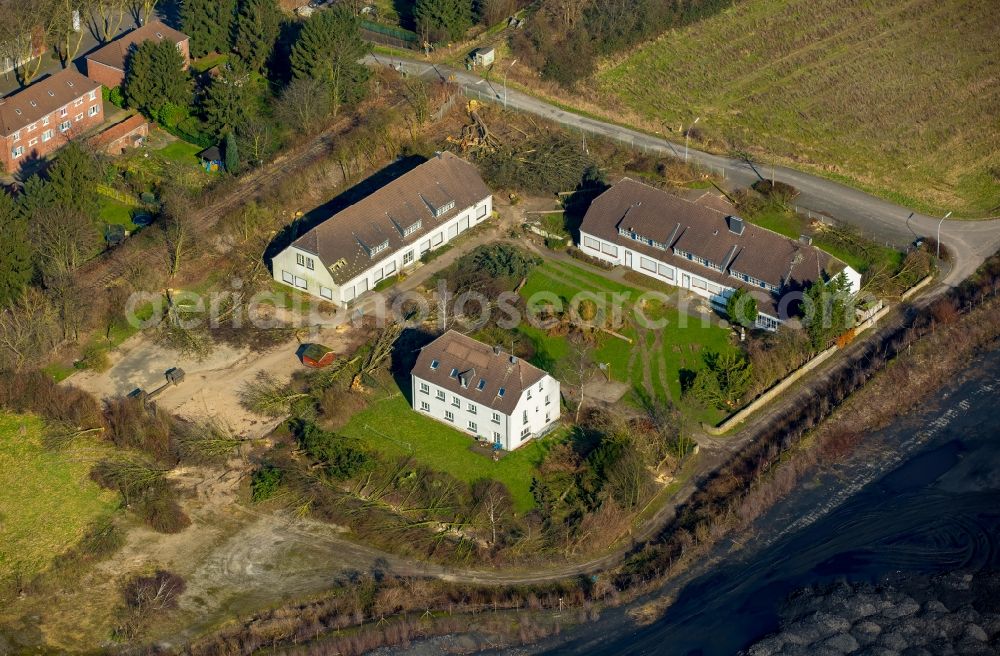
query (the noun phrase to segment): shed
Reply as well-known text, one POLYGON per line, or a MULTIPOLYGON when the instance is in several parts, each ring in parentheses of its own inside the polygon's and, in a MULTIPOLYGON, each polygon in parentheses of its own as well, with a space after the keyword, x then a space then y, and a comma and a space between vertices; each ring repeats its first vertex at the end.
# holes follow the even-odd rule
POLYGON ((494 63, 496 54, 494 47, 483 47, 485 48, 480 48, 473 52, 472 56, 473 62, 475 66, 488 66, 494 63))
POLYGON ((332 364, 335 358, 335 354, 331 348, 317 343, 312 343, 305 346, 301 353, 301 360, 305 365, 316 368, 320 368, 332 364))
POLYGON ((197 154, 201 162, 204 169, 208 172, 219 172, 223 167, 223 161, 222 154, 218 146, 211 146, 197 154))

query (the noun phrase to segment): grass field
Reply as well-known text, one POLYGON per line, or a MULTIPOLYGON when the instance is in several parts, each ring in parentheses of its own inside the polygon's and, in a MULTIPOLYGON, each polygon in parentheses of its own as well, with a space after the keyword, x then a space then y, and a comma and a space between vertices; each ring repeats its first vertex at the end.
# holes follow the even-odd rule
POLYGON ((518 513, 530 510, 534 505, 531 486, 536 466, 540 463, 548 444, 558 439, 559 432, 555 432, 549 437, 534 441, 505 455, 499 462, 493 462, 490 457, 470 450, 475 441, 468 435, 427 417, 413 410, 400 390, 392 383, 388 395, 372 403, 369 407, 355 415, 339 433, 346 436, 358 438, 374 449, 389 456, 413 455, 416 460, 433 469, 446 472, 464 481, 471 482, 481 478, 492 478, 503 482, 509 488, 518 513))
POLYGON ((101 447, 93 443, 79 445, 56 451, 43 448, 40 435, 43 423, 37 418, 0 414, 0 580, 16 574, 28 577, 45 569, 52 560, 79 541, 90 523, 112 511, 118 504, 117 494, 100 488, 88 478, 90 466, 101 447))
MULTIPOLYGON (((703 355, 704 350, 721 351, 733 348, 729 341, 729 331, 714 324, 705 326, 701 318, 682 315, 681 311, 673 307, 653 302, 646 306, 644 313, 651 319, 665 318, 667 322, 663 329, 647 330, 637 328, 634 321, 627 320, 633 315, 634 301, 647 291, 623 284, 596 273, 568 263, 549 260, 533 270, 520 293, 527 299, 541 292, 550 292, 570 301, 581 290, 603 294, 613 293, 627 295, 623 315, 626 319, 624 326, 617 331, 633 343, 607 334, 601 335, 593 356, 594 360, 609 364, 612 380, 628 381, 634 389, 641 389, 661 398, 680 400, 682 371, 696 372, 704 366, 703 355)), ((523 324, 518 330, 533 340, 537 349, 535 365, 551 370, 564 360, 570 348, 564 337, 551 335, 539 328, 523 324)), ((698 415, 698 419, 717 422, 724 414, 711 408, 698 415)))
POLYGON ((102 196, 100 199, 100 207, 99 216, 102 223, 116 225, 121 225, 130 231, 134 231, 136 227, 132 221, 132 208, 116 200, 102 196))
POLYGON ((995 55, 1000 36, 1000 11, 992 0, 906 0, 899 2, 864 0, 746 0, 715 16, 665 35, 616 61, 606 62, 592 82, 607 109, 626 107, 645 119, 676 130, 700 116, 699 128, 711 147, 721 151, 740 146, 850 183, 927 212, 955 211, 956 216, 974 217, 1000 214, 1000 133, 995 122, 1000 101, 1000 59, 995 55))

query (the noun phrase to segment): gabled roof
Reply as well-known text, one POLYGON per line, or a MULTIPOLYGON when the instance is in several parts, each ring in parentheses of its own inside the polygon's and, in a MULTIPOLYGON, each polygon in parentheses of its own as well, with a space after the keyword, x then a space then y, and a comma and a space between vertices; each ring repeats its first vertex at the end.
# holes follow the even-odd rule
POLYGON ((7 136, 48 115, 89 92, 100 88, 100 84, 89 79, 72 68, 67 68, 34 83, 19 92, 0 100, 0 134, 7 136))
POLYGON ((742 273, 780 288, 790 283, 806 284, 815 280, 836 262, 831 256, 816 248, 744 221, 742 235, 730 230, 731 218, 724 212, 702 203, 688 201, 640 182, 625 178, 593 200, 582 222, 581 231, 649 254, 662 261, 679 258, 669 253, 672 248, 699 256, 723 268, 722 277, 712 275, 712 270, 699 265, 691 271, 730 286, 736 286, 736 280, 726 275, 729 271, 742 273), (618 235, 621 228, 653 240, 667 250, 661 250, 618 235))
POLYGON ((133 114, 133 115, 105 130, 91 139, 91 144, 97 147, 105 146, 129 134, 147 124, 147 119, 140 114, 133 114))
POLYGON ((422 348, 412 372, 414 376, 476 403, 481 404, 508 415, 514 411, 523 392, 543 379, 548 373, 521 359, 515 357, 499 348, 495 348, 450 329, 434 341, 422 348), (453 370, 457 370, 455 376, 451 375, 453 370), (480 380, 484 382, 480 390, 480 380))
POLYGON ((490 192, 473 165, 449 152, 442 152, 379 189, 362 200, 330 217, 296 240, 292 246, 318 256, 322 263, 329 268, 335 282, 340 286, 381 260, 404 247, 417 243, 462 211, 488 197, 490 192))
POLYGON ((126 58, 133 46, 148 40, 160 41, 168 40, 176 44, 188 40, 188 36, 170 27, 158 20, 151 20, 144 25, 135 29, 94 52, 88 54, 86 58, 124 72, 126 58))

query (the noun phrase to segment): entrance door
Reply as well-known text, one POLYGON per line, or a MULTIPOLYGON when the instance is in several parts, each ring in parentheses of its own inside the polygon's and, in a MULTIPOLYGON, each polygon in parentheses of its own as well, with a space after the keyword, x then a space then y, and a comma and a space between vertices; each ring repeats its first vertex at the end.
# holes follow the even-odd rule
POLYGON ((625 252, 625 266, 627 267, 631 267, 632 265, 632 252, 627 250, 625 252))
POLYGON ((686 274, 682 274, 682 287, 685 288, 690 288, 690 275, 686 274))

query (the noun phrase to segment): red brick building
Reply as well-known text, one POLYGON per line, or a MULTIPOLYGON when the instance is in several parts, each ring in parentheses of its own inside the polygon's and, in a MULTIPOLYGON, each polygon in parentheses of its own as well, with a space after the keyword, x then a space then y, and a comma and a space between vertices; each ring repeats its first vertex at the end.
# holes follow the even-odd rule
POLYGON ((138 147, 149 133, 149 122, 140 114, 135 114, 112 126, 90 139, 90 143, 94 148, 113 156, 121 154, 130 148, 138 147))
POLYGON ((43 157, 58 149, 70 139, 80 135, 103 122, 104 114, 100 85, 70 68, 51 75, 6 98, 0 99, 0 161, 6 171, 13 172, 30 156, 43 157))
POLYGON ((178 48, 183 56, 186 68, 190 62, 189 47, 189 37, 157 20, 153 20, 113 41, 87 56, 87 76, 109 88, 117 87, 123 82, 125 71, 125 62, 133 47, 147 40, 173 42, 178 48))

